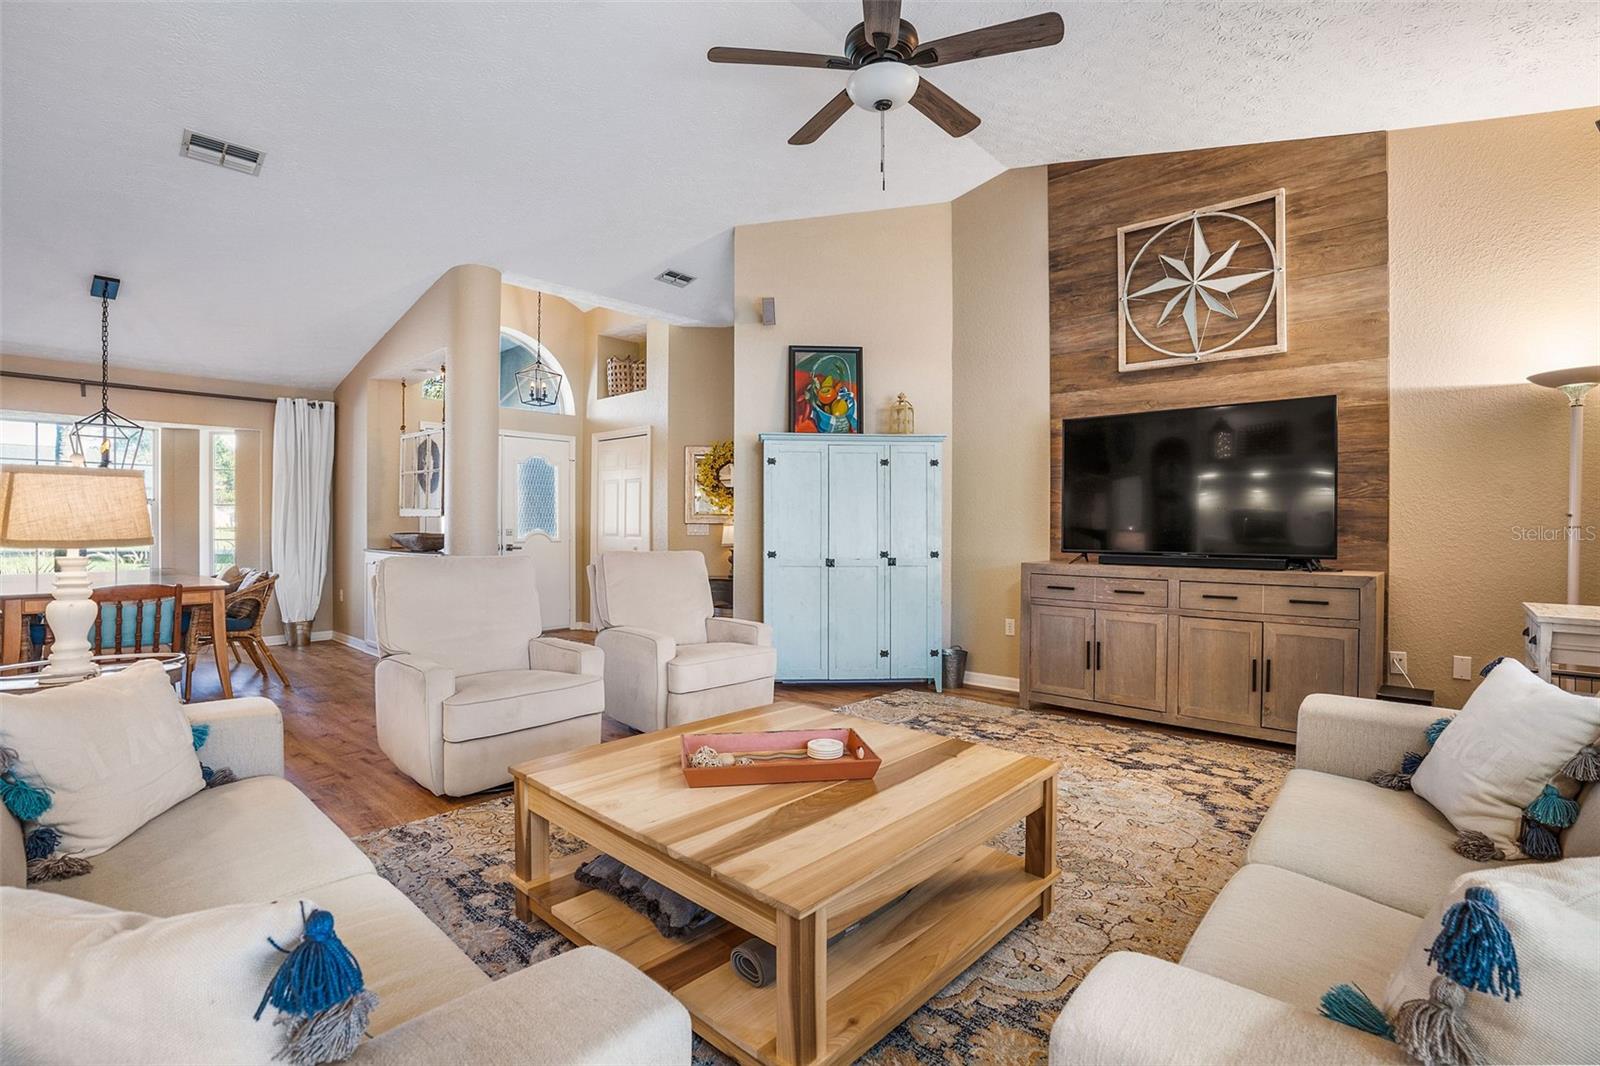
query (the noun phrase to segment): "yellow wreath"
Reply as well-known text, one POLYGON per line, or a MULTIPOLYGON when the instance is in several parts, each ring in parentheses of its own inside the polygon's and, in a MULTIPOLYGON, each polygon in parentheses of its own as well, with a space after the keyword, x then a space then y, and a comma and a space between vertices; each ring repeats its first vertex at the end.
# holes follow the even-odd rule
POLYGON ((719 477, 720 470, 734 462, 733 441, 725 440, 714 444, 696 460, 695 482, 709 503, 719 512, 732 512, 734 495, 731 485, 724 485, 719 477))

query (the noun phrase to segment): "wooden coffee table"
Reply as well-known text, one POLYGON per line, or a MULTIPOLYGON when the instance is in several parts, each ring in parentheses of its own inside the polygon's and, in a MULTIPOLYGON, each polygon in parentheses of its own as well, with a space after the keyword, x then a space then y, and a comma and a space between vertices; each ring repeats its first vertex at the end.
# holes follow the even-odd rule
POLYGON ((1056 762, 794 703, 782 703, 535 760, 515 767, 517 914, 526 921, 536 914, 574 942, 604 946, 637 966, 674 994, 689 1010, 697 1033, 742 1063, 851 1062, 1031 914, 1042 919, 1050 911, 1054 879, 1056 762), (874 780, 689 789, 679 768, 681 733, 829 728, 854 727, 884 761, 874 780), (689 940, 667 940, 648 920, 611 896, 575 883, 572 872, 598 850, 610 854, 722 918, 689 940), (777 947, 777 984, 757 990, 728 966, 729 949, 753 935, 777 947), (1019 821, 1026 822, 1026 857, 992 849, 985 841, 1019 821), (549 826, 558 825, 591 846, 575 856, 550 856, 549 826), (830 948, 828 936, 879 912, 830 948))

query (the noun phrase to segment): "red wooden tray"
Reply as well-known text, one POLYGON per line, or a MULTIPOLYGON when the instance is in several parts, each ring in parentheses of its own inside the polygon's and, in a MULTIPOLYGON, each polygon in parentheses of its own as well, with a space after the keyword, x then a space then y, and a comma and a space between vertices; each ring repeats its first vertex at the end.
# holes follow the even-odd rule
POLYGON ((814 730, 685 734, 681 738, 680 766, 689 787, 710 787, 819 781, 869 779, 875 776, 882 761, 853 729, 822 729, 814 730), (690 755, 701 746, 709 746, 722 753, 803 749, 810 740, 819 738, 837 739, 844 744, 846 754, 835 760, 798 759, 765 761, 746 766, 700 768, 689 766, 690 755))

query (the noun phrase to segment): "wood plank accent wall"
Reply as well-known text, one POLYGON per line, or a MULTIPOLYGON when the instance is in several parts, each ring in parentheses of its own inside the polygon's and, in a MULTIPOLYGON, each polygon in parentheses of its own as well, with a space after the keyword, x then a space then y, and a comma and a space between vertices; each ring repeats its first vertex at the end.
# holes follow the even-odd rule
POLYGON ((1387 571, 1389 465, 1387 135, 1382 132, 1051 165, 1049 172, 1052 457, 1050 495, 1052 557, 1060 559, 1061 418, 1336 393, 1339 404, 1339 567, 1387 571), (1210 363, 1121 374, 1117 364, 1117 227, 1277 187, 1287 189, 1288 352, 1210 363))

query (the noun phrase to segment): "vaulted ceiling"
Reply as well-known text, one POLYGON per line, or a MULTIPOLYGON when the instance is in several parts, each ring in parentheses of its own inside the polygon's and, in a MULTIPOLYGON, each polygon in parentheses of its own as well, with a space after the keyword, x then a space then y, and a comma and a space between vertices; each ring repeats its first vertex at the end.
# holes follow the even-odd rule
POLYGON ((1046 162, 1422 125, 1599 103, 1600 6, 1586 3, 979 3, 906 0, 905 13, 926 39, 1055 7, 1067 22, 1062 46, 937 70, 932 80, 984 118, 975 134, 953 141, 909 109, 890 114, 887 129, 888 192, 878 189, 878 122, 854 111, 811 147, 789 147, 785 138, 843 85, 843 72, 709 65, 703 56, 715 44, 833 52, 860 16, 857 3, 6 3, 0 11, 0 270, 0 344, 7 353, 97 359, 99 318, 86 286, 96 271, 124 279, 113 317, 114 364, 313 387, 333 385, 442 271, 460 262, 490 263, 515 282, 686 323, 730 322, 733 225, 949 200, 1006 168, 1046 162), (185 126, 266 151, 262 174, 247 177, 179 157, 185 126), (652 280, 669 266, 700 279, 682 290, 652 280))

